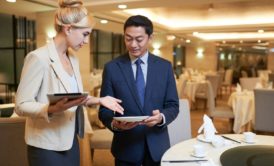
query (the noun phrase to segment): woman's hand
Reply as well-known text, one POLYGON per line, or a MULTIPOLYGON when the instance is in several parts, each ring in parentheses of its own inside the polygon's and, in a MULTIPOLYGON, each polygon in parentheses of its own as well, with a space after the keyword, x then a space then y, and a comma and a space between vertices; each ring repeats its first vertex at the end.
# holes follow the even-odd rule
POLYGON ((80 98, 75 99, 71 100, 68 100, 68 98, 64 98, 58 101, 57 103, 50 105, 48 109, 48 113, 52 113, 61 112, 66 110, 74 106, 77 106, 82 104, 82 102, 88 97, 82 97, 80 98))
POLYGON ((102 97, 99 99, 99 103, 105 107, 115 112, 117 112, 121 114, 123 114, 124 110, 122 106, 118 103, 121 103, 122 101, 113 97, 109 96, 104 96, 106 97, 102 97))

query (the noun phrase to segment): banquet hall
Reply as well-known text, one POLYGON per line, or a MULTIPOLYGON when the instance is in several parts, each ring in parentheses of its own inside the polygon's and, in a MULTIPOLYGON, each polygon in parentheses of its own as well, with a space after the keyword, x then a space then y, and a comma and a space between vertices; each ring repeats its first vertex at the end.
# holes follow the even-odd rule
MULTIPOLYGON (((162 158, 161 165, 166 165, 166 160, 170 166, 172 160, 197 160, 202 159, 191 156, 194 144, 203 144, 207 151, 207 155, 202 157, 210 165, 225 165, 225 160, 220 155, 216 155, 216 151, 223 153, 238 147, 247 146, 266 146, 273 149, 274 131, 273 111, 274 103, 274 23, 273 14, 274 0, 194 0, 190 1, 174 0, 83 0, 83 4, 87 8, 89 13, 88 17, 94 25, 89 38, 89 43, 75 53, 79 59, 81 76, 83 81, 83 90, 91 95, 99 97, 101 88, 104 65, 110 61, 127 52, 124 42, 123 25, 129 16, 141 14, 147 17, 153 22, 154 28, 153 39, 149 47, 149 52, 167 60, 172 64, 179 101, 179 113, 176 119, 168 127, 171 147, 162 158), (241 142, 240 146, 231 140, 230 144, 223 144, 223 147, 215 147, 213 138, 209 142, 206 138, 206 117, 216 130, 213 136, 220 136, 224 142, 230 141, 222 136, 241 142), (246 132, 251 132, 255 134, 255 142, 249 143, 244 141, 246 132), (189 147, 184 151, 177 150, 189 142, 189 147), (185 155, 172 157, 177 151, 185 155)), ((1 136, 0 165, 14 166, 19 165, 28 165, 26 147, 24 136, 26 117, 18 117, 14 110, 16 98, 15 98, 25 58, 28 53, 48 43, 56 34, 54 27, 54 15, 58 5, 57 0, 0 0, 0 130, 1 136), (17 161, 13 160, 17 152, 19 157, 17 161)), ((99 106, 85 107, 85 113, 88 118, 85 123, 86 131, 84 139, 79 139, 81 166, 107 166, 114 165, 114 158, 111 153, 111 145, 113 134, 98 118, 99 106)), ((204 161, 195 161, 189 165, 202 165, 204 161)))

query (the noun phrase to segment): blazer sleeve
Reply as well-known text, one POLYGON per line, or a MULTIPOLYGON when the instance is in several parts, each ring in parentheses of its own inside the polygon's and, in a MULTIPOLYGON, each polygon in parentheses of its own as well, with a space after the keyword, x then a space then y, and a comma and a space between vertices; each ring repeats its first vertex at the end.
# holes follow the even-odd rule
POLYGON ((168 69, 168 74, 166 79, 168 80, 167 83, 165 99, 163 105, 164 103, 164 106, 162 110, 159 111, 164 114, 166 122, 164 126, 166 126, 172 122, 177 116, 179 112, 179 102, 178 95, 177 93, 175 80, 172 67, 170 63, 169 62, 168 69))
MULTIPOLYGON (((100 96, 114 96, 114 91, 112 87, 111 73, 112 73, 110 66, 106 65, 105 66, 103 73, 102 83, 100 96)), ((110 110, 103 106, 100 106, 99 113, 99 118, 103 123, 105 126, 111 130, 112 130, 111 125, 112 120, 114 116, 114 112, 110 110)))
POLYGON ((19 86, 17 90, 16 99, 16 107, 15 111, 19 116, 23 116, 39 118, 43 118, 47 121, 49 122, 48 112, 47 112, 49 104, 41 103, 37 101, 37 95, 39 94, 39 90, 43 80, 45 69, 43 62, 39 58, 36 54, 32 53, 30 53, 26 58, 25 60, 20 82, 19 86))

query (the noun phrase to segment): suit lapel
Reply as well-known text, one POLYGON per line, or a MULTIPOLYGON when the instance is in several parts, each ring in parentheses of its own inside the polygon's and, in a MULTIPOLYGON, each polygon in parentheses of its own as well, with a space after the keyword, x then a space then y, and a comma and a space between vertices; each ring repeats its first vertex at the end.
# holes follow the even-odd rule
POLYGON ((136 102, 140 110, 144 113, 138 96, 137 91, 135 84, 135 82, 131 65, 131 62, 128 54, 124 56, 123 57, 118 63, 119 66, 123 75, 123 76, 126 81, 130 91, 136 102))
POLYGON ((47 46, 48 48, 50 60, 50 65, 54 71, 58 79, 59 79, 63 86, 67 93, 68 92, 70 91, 70 87, 69 80, 67 80, 65 76, 67 73, 62 69, 62 65, 57 52, 54 44, 53 39, 47 46))
POLYGON ((147 102, 151 101, 150 100, 150 97, 153 91, 153 89, 157 83, 155 77, 157 73, 156 63, 157 59, 153 56, 155 55, 149 54, 148 58, 148 62, 147 77, 146 85, 145 96, 145 100, 144 107, 146 106, 147 102))

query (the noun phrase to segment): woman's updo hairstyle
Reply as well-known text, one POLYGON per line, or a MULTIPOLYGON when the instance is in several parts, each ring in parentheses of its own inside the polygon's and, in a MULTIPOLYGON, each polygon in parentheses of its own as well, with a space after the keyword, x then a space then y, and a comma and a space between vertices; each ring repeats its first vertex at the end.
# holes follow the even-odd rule
POLYGON ((59 32, 61 31, 63 26, 69 25, 78 28, 86 28, 91 27, 91 24, 88 16, 88 12, 86 8, 82 6, 84 5, 83 4, 81 0, 59 0, 59 7, 56 12, 55 17, 55 29, 58 33, 59 32))

